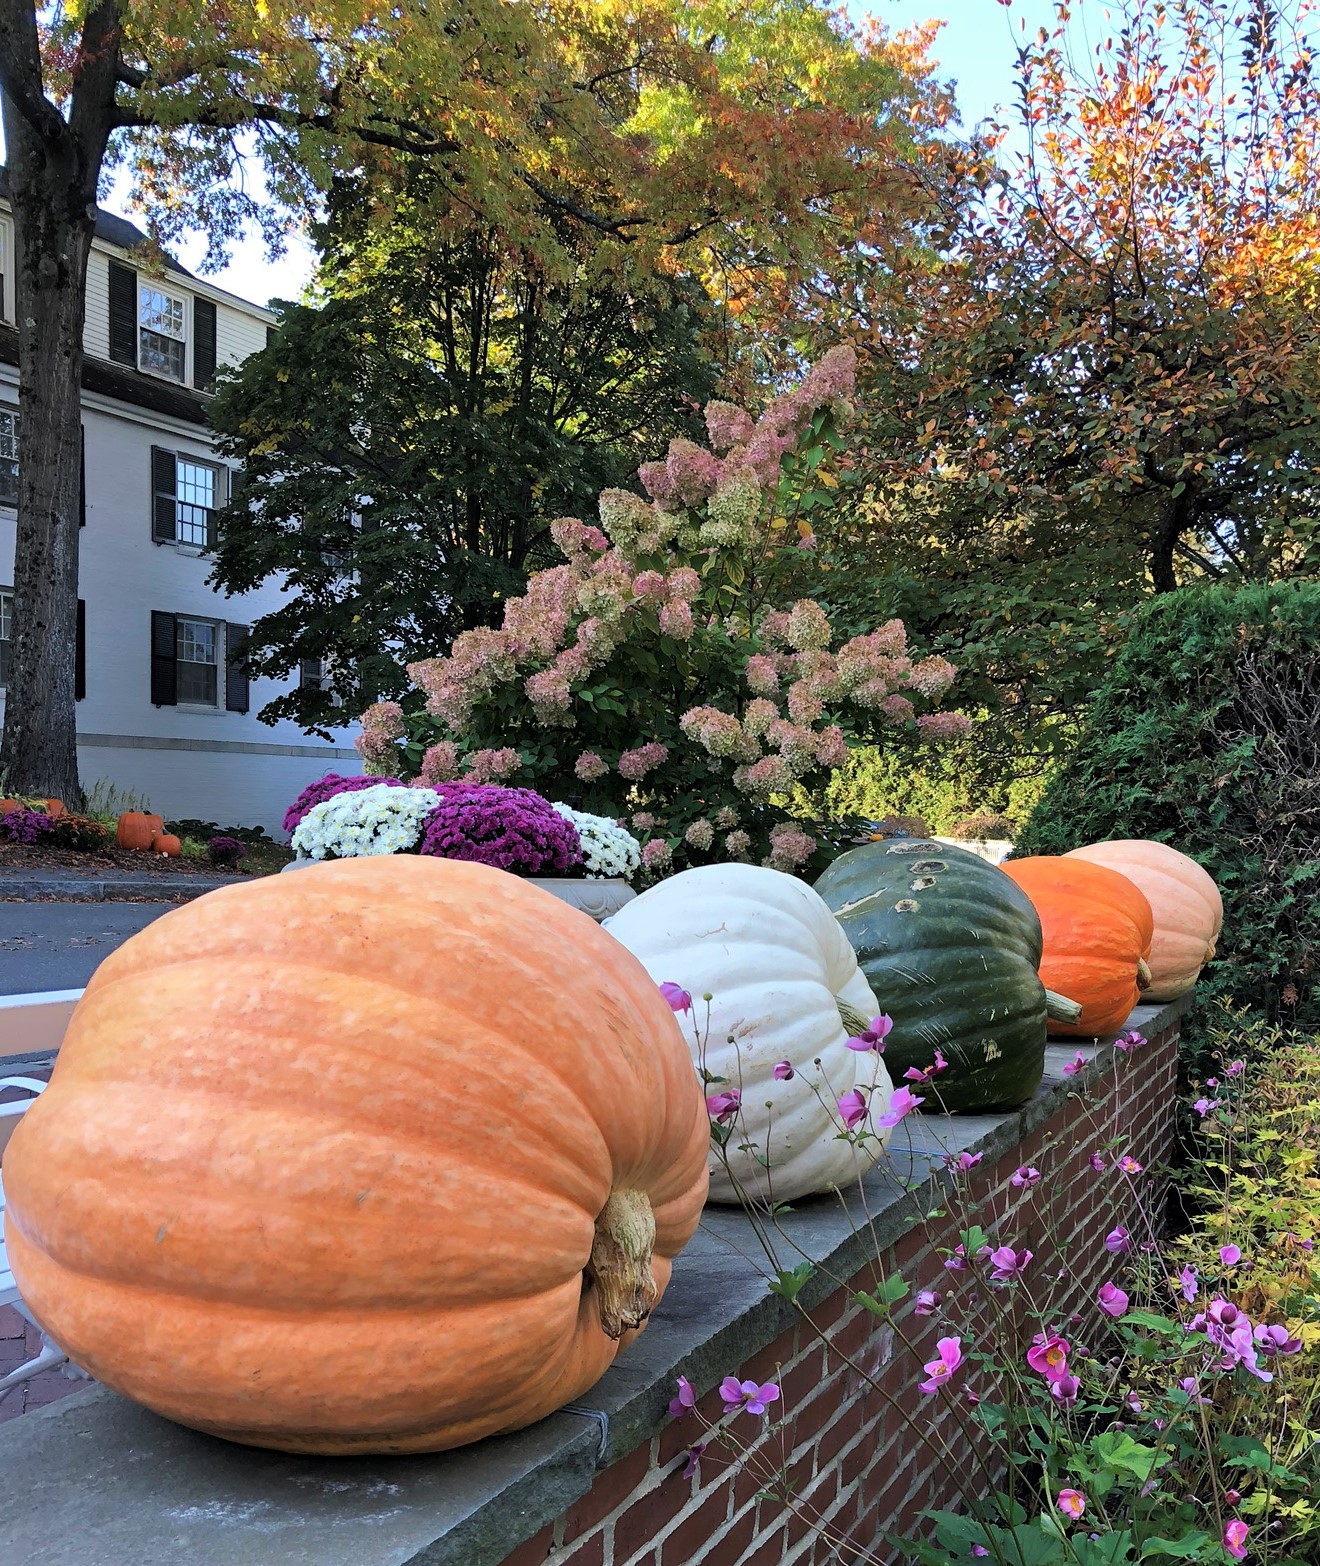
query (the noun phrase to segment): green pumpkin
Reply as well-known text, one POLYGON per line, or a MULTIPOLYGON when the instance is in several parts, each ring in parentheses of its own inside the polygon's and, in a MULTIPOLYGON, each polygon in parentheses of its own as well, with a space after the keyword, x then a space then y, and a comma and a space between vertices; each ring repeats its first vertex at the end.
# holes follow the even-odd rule
POLYGON ((1002 870, 968 851, 932 841, 872 842, 843 854, 816 883, 816 889, 841 922, 883 1012, 894 1020, 883 1058, 896 1086, 910 1067, 929 1068, 938 1047, 949 1064, 931 1087, 924 1090, 927 1109, 990 1113, 1018 1107, 1034 1093, 1043 1077, 1048 1014, 1067 1011, 1072 1003, 1048 995, 1037 973, 1042 951, 1042 927, 1031 901, 1002 870))

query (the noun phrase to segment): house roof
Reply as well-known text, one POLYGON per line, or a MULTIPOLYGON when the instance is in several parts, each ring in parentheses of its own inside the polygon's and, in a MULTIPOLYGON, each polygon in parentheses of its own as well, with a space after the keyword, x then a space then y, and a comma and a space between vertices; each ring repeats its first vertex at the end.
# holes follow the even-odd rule
MULTIPOLYGON (((199 425, 207 425, 207 400, 195 390, 140 373, 134 368, 85 355, 82 368, 82 385, 85 390, 99 393, 126 403, 199 425)), ((0 321, 0 364, 19 366, 19 342, 16 328, 0 321)))
MULTIPOLYGON (((129 220, 107 211, 97 206, 94 237, 126 250, 151 243, 146 232, 129 220)), ((162 252, 163 264, 167 270, 182 276, 193 278, 192 274, 172 257, 162 252)), ((7 169, 0 163, 0 197, 9 200, 7 169)))

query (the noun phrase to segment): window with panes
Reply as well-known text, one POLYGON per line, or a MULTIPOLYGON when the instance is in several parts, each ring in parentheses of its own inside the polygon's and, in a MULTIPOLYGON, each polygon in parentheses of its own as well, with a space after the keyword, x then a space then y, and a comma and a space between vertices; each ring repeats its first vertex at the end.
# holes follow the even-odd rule
POLYGON ((19 453, 19 432, 20 416, 16 408, 0 408, 0 504, 16 506, 18 497, 19 453))
POLYGON ((187 304, 184 298, 170 293, 154 283, 142 281, 139 285, 139 305, 138 360, 140 369, 182 382, 186 379, 186 334, 187 304))
POLYGON ((218 706, 219 635, 220 627, 216 622, 178 617, 176 630, 177 686, 177 701, 182 704, 218 706))

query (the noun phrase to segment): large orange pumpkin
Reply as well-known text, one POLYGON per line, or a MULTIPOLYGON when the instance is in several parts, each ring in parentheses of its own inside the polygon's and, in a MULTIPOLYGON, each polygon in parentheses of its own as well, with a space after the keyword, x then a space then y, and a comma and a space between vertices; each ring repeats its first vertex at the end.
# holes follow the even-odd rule
POLYGON ((1195 860, 1166 844, 1148 840, 1112 840, 1075 849, 1063 857, 1080 859, 1119 871, 1141 889, 1151 906, 1154 918, 1154 933, 1149 965, 1153 979, 1143 998, 1154 1003, 1169 1001, 1193 989, 1203 965, 1213 957, 1223 920, 1222 898, 1212 878, 1195 860))
POLYGON ((164 832, 164 823, 161 816, 148 813, 132 811, 122 813, 117 821, 116 842, 119 847, 132 850, 149 851, 156 835, 164 832))
POLYGON ((1093 1036, 1116 1032, 1123 1024, 1150 980, 1148 961, 1152 949, 1153 915, 1148 899, 1134 883, 1116 870, 1075 858, 1042 856, 1006 861, 1001 868, 1028 894, 1041 920, 1044 942, 1039 974, 1046 988, 1067 995, 1082 1005, 1081 1019, 1072 1024, 1050 1021, 1050 1033, 1069 1036, 1093 1036))
POLYGON ((639 961, 586 915, 512 875, 479 865, 415 855, 345 860, 214 892, 156 921, 101 963, 70 1022, 48 1090, 24 1118, 5 1156, 9 1261, 32 1312, 74 1360, 110 1386, 176 1421, 237 1441, 302 1453, 437 1451, 532 1423, 587 1391, 664 1291, 673 1258, 695 1231, 706 1195, 709 1126, 702 1093, 674 1015, 639 961))

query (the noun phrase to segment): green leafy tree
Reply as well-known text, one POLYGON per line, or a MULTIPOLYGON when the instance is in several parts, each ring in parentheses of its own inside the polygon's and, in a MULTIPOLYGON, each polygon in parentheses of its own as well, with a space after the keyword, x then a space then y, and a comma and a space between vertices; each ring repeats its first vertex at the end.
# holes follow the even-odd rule
POLYGON ((52 7, 34 0, 0 0, 0 89, 15 237, 20 398, 41 414, 22 421, 12 650, 0 761, 17 791, 78 799, 74 694, 80 395, 87 263, 102 172, 126 163, 156 236, 165 240, 194 225, 209 232, 215 263, 244 224, 255 223, 271 238, 317 206, 335 176, 400 159, 426 158, 439 172, 433 231, 450 242, 477 218, 553 270, 573 255, 572 235, 587 231, 660 270, 678 259, 708 279, 764 275, 780 282, 810 275, 858 241, 903 221, 912 193, 899 161, 934 96, 919 80, 920 48, 874 31, 865 40, 822 0, 721 1, 694 8, 682 0, 549 0, 536 6, 489 0, 384 6, 360 0, 265 0, 254 6, 171 0, 88 0, 52 7), (246 153, 258 162, 265 180, 235 178, 246 153))
POLYGON ((254 621, 245 659, 254 673, 282 678, 307 658, 325 662, 329 688, 304 684, 274 699, 260 714, 268 722, 285 716, 322 733, 370 700, 403 694, 406 663, 447 648, 459 631, 500 621, 504 601, 522 590, 527 565, 550 552, 548 523, 630 476, 647 450, 695 427, 690 394, 708 395, 715 375, 699 346, 703 301, 689 285, 653 279, 630 291, 627 270, 602 276, 591 267, 593 247, 572 279, 553 281, 487 230, 450 244, 395 230, 383 255, 359 232, 351 243, 331 242, 324 265, 339 290, 318 306, 287 306, 272 344, 223 381, 212 415, 226 451, 242 462, 243 486, 221 520, 213 580, 228 592, 243 592, 279 575, 290 587, 280 607, 254 621))

